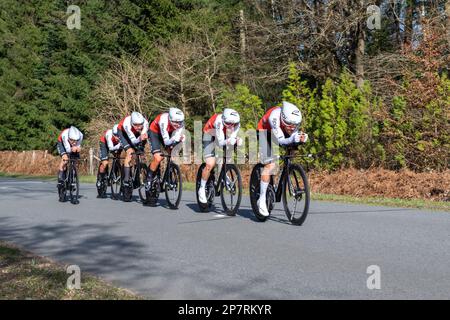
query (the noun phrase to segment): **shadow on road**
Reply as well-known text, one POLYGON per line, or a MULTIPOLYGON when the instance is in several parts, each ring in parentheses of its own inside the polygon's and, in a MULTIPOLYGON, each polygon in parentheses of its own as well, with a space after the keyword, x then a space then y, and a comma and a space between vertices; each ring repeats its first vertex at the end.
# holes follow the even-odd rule
POLYGON ((46 223, 31 225, 20 224, 15 217, 0 217, 0 239, 13 243, 37 254, 49 257, 66 264, 75 264, 80 266, 82 272, 87 272, 100 276, 121 286, 132 289, 151 298, 186 299, 220 299, 239 296, 250 296, 261 300, 264 296, 254 292, 255 288, 263 282, 264 278, 257 277, 245 280, 239 279, 224 284, 216 279, 220 279, 220 270, 214 270, 203 264, 196 264, 195 259, 186 262, 175 259, 170 252, 163 251, 157 243, 151 244, 134 241, 131 237, 120 235, 114 229, 118 227, 112 223, 93 224, 91 223, 79 224, 73 221, 60 220, 53 223, 46 223))
POLYGON ((78 264, 82 270, 90 272, 104 274, 120 272, 128 272, 127 277, 137 281, 150 275, 157 270, 156 264, 160 259, 158 255, 148 251, 145 246, 124 236, 119 236, 111 232, 115 225, 109 224, 82 224, 76 225, 72 222, 60 221, 50 224, 39 224, 31 226, 18 226, 12 217, 0 217, 0 238, 21 246, 28 250, 54 258, 67 263, 78 264), (134 268, 134 262, 144 255, 151 255, 152 264, 147 270, 134 268))

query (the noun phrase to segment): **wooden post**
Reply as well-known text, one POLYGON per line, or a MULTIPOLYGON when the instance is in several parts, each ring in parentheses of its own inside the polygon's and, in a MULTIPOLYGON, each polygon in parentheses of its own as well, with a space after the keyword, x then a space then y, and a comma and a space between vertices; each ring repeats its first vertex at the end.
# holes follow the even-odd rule
POLYGON ((90 148, 89 151, 89 174, 92 175, 93 175, 94 170, 93 167, 93 148, 90 148))

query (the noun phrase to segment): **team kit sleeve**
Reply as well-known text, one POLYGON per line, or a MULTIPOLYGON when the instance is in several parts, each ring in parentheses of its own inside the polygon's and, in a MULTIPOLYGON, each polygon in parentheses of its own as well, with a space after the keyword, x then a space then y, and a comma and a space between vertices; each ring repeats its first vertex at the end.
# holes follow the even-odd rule
POLYGON ((283 131, 282 130, 280 124, 280 115, 281 117, 280 111, 276 110, 277 111, 273 111, 269 117, 269 119, 270 125, 272 129, 272 133, 276 138, 278 142, 278 144, 282 145, 286 145, 290 144, 292 140, 290 137, 286 138, 283 131))
POLYGON ((65 149, 67 153, 71 154, 71 146, 68 140, 69 140, 68 137, 69 130, 65 130, 62 134, 62 141, 65 149))
MULTIPOLYGON (((132 130, 131 121, 131 116, 130 116, 126 118, 123 125, 124 130, 132 144, 135 145, 139 144, 141 141, 141 137, 136 137, 132 130)), ((148 130, 148 121, 147 123, 147 132, 148 130)), ((143 130, 145 129, 145 121, 143 130)))
POLYGON ((167 112, 166 114, 163 114, 160 118, 159 124, 161 136, 162 136, 165 146, 170 146, 180 141, 182 132, 184 128, 180 128, 176 130, 172 133, 172 138, 170 135, 168 131, 169 121, 167 112))
POLYGON ((220 116, 217 116, 215 123, 214 122, 215 133, 218 145, 222 147, 226 145, 226 141, 224 132, 223 128, 224 130, 222 119, 222 115, 218 115, 220 116))
POLYGON ((120 149, 121 145, 120 143, 114 145, 113 141, 113 137, 112 130, 108 130, 105 136, 106 136, 107 146, 108 144, 108 149, 111 151, 115 151, 119 149, 120 149))

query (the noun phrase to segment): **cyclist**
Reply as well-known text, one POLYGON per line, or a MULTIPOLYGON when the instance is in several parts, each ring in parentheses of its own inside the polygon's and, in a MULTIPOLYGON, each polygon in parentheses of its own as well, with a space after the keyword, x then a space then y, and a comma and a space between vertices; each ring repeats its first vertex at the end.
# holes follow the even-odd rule
POLYGON ((308 134, 299 131, 300 124, 302 120, 302 116, 298 107, 291 103, 283 101, 281 107, 274 107, 268 110, 259 122, 257 127, 260 146, 262 164, 264 164, 264 168, 261 175, 260 190, 260 197, 258 201, 259 213, 264 216, 270 216, 266 204, 266 193, 270 180, 270 176, 273 172, 275 168, 275 159, 272 152, 271 141, 273 136, 278 144, 285 146, 298 143, 305 143, 308 139, 308 134), (261 138, 265 137, 264 142, 261 138))
POLYGON ((100 140, 99 146, 100 154, 100 164, 98 169, 97 182, 97 187, 100 188, 102 183, 102 181, 106 180, 106 176, 107 174, 106 169, 108 165, 109 153, 112 152, 117 152, 121 150, 122 146, 119 139, 118 130, 118 124, 115 124, 113 128, 106 131, 103 135, 100 140))
POLYGON ((160 164, 163 158, 161 154, 161 146, 162 144, 167 147, 176 145, 178 143, 183 141, 185 137, 183 133, 185 116, 182 110, 172 107, 166 112, 158 115, 151 123, 149 131, 149 135, 151 146, 151 152, 153 156, 152 162, 150 164, 148 172, 146 191, 149 192, 151 188, 154 175, 160 164))
POLYGON ((123 185, 126 187, 130 187, 129 183, 130 175, 130 164, 132 159, 132 155, 136 148, 143 147, 148 139, 148 133, 149 123, 141 113, 137 112, 133 112, 127 116, 119 122, 118 129, 118 134, 120 142, 122 146, 126 153, 126 156, 124 160, 124 176, 123 185))
POLYGON ((62 185, 65 179, 65 171, 67 166, 67 162, 69 159, 69 155, 79 156, 79 154, 81 151, 81 144, 83 139, 83 135, 76 127, 72 126, 71 127, 63 130, 60 134, 58 138, 57 147, 58 152, 61 157, 61 161, 59 166, 58 179, 58 188, 62 185))
POLYGON ((203 129, 203 142, 204 156, 206 165, 202 172, 201 183, 200 187, 198 191, 199 201, 202 203, 207 203, 206 191, 205 188, 212 169, 214 168, 216 163, 215 152, 215 144, 221 147, 228 145, 241 145, 243 140, 237 137, 240 127, 240 116, 238 112, 229 108, 225 108, 223 113, 215 114, 208 120, 203 129))

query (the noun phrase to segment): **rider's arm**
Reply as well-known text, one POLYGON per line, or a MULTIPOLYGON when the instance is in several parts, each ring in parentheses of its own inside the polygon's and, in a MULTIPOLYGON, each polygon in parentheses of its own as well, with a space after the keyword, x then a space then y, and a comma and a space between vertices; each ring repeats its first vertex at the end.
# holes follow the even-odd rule
POLYGON ((221 147, 225 146, 227 141, 226 140, 223 128, 223 125, 221 117, 217 117, 215 122, 214 124, 215 130, 215 134, 217 141, 218 145, 221 147))
POLYGON ((180 128, 176 130, 172 133, 171 140, 174 142, 172 143, 178 142, 182 141, 181 140, 182 133, 184 129, 183 127, 181 128, 180 128))
MULTIPOLYGON (((128 137, 134 146, 140 143, 141 141, 141 137, 136 137, 132 130, 131 121, 131 117, 128 117, 125 121, 123 125, 123 128, 128 136, 128 137)), ((144 126, 145 128, 145 124, 144 122, 144 126)), ((148 127, 148 124, 147 125, 148 127)))
POLYGON ((68 131, 70 130, 65 130, 67 131, 63 132, 62 137, 62 141, 65 149, 67 153, 71 153, 71 146, 68 140, 68 131))
POLYGON ((121 146, 120 143, 114 145, 112 138, 113 138, 113 135, 111 130, 108 130, 106 134, 106 139, 109 151, 115 151, 119 149, 120 149, 121 146))
POLYGON ((169 126, 168 118, 168 114, 164 114, 160 116, 159 124, 160 132, 164 142, 165 146, 169 146, 173 144, 175 141, 172 135, 172 139, 170 136, 168 132, 168 124, 169 126))
POLYGON ((279 145, 288 145, 292 143, 292 136, 287 138, 285 137, 284 133, 281 128, 280 112, 279 110, 275 110, 270 114, 269 118, 269 122, 272 129, 272 133, 275 138, 276 136, 279 145))
POLYGON ((240 123, 238 123, 235 127, 233 131, 230 136, 230 138, 237 138, 238 133, 240 128, 240 123))

